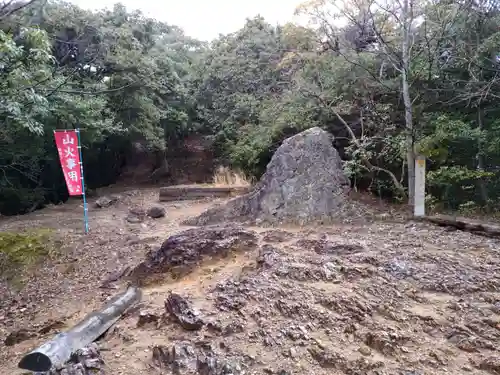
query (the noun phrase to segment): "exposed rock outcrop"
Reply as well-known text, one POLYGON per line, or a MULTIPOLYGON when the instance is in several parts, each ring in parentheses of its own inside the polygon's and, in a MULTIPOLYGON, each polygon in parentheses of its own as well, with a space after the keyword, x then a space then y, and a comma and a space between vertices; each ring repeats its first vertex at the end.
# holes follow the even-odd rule
POLYGON ((200 228, 196 228, 190 229, 169 237, 162 245, 159 249, 152 251, 146 255, 146 259, 133 269, 129 275, 133 282, 141 285, 153 280, 156 275, 160 275, 168 272, 173 276, 181 276, 189 273, 201 263, 206 258, 222 258, 227 256, 233 252, 242 252, 256 250, 258 240, 255 233, 236 226, 214 226, 200 228))

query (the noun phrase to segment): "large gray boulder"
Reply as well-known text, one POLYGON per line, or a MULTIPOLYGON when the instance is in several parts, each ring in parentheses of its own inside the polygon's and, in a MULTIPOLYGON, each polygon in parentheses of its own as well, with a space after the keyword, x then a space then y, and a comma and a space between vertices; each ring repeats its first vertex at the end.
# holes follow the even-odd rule
POLYGON ((285 140, 275 153, 267 167, 265 174, 251 192, 230 201, 225 205, 209 209, 199 216, 185 221, 186 225, 203 225, 227 221, 242 221, 251 222, 258 221, 270 223, 290 223, 303 224, 311 222, 327 222, 339 216, 348 206, 349 182, 342 169, 341 160, 337 150, 333 147, 331 134, 317 127, 307 130, 285 140))

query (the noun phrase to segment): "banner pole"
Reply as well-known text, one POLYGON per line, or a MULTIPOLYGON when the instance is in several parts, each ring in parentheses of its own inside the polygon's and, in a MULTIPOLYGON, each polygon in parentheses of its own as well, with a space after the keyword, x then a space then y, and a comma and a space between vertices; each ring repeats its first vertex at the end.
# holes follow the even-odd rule
POLYGON ((78 127, 75 131, 77 133, 78 143, 78 147, 80 158, 80 166, 81 178, 82 194, 84 210, 84 217, 85 233, 88 234, 89 230, 88 214, 88 210, 86 197, 85 188, 83 169, 83 162, 81 145, 80 130, 78 127))

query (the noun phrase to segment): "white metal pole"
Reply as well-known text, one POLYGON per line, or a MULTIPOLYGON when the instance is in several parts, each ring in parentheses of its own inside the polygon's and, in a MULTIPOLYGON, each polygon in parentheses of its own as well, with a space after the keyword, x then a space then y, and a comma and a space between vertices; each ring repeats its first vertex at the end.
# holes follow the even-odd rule
POLYGON ((426 161, 424 156, 419 155, 415 161, 415 183, 414 206, 414 216, 419 217, 425 216, 425 188, 426 166, 426 161))

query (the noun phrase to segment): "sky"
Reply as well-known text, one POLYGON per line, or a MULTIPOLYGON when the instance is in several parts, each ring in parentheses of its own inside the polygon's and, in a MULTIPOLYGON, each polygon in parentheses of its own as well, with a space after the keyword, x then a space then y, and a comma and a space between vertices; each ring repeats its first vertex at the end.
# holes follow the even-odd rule
MULTIPOLYGON (((181 27, 187 35, 202 40, 212 40, 220 34, 226 34, 236 31, 244 25, 245 19, 260 14, 270 23, 274 24, 297 20, 294 16, 294 10, 301 1, 297 0, 121 0, 120 2, 126 6, 129 11, 139 9, 146 15, 168 23, 181 27)), ((118 0, 69 0, 73 3, 88 9, 111 8, 118 0)))

